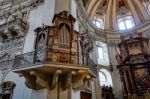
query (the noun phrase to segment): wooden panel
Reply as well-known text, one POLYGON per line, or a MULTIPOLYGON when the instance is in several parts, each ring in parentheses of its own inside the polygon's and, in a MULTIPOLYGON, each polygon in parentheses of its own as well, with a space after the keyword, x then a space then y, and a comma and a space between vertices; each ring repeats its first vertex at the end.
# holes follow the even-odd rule
POLYGON ((81 99, 92 99, 92 97, 91 93, 89 93, 81 91, 81 99))
POLYGON ((10 94, 4 94, 2 97, 2 99, 11 99, 10 96, 10 94))

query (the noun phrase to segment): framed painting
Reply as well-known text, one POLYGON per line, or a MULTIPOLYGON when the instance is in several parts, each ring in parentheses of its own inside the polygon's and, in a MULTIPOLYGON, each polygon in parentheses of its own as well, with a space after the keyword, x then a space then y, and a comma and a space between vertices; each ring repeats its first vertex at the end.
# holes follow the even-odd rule
POLYGON ((134 70, 134 75, 136 82, 138 91, 141 92, 146 92, 150 87, 150 77, 149 72, 147 68, 139 68, 134 70))

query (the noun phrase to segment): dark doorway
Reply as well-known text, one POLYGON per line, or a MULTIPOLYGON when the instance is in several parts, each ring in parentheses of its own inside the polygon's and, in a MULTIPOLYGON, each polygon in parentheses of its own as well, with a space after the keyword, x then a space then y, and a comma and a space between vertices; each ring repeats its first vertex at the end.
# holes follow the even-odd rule
POLYGON ((81 91, 81 99, 92 99, 92 97, 91 93, 89 93, 81 91))
POLYGON ((3 94, 2 97, 2 99, 10 99, 10 94, 3 94))

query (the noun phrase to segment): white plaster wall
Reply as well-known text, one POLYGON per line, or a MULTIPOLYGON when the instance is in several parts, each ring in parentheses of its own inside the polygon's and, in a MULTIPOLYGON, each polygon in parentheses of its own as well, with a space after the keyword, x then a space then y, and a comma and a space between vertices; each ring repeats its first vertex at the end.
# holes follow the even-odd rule
POLYGON ((16 85, 15 89, 14 90, 13 99, 31 99, 31 90, 26 87, 24 83, 25 81, 24 77, 19 77, 19 75, 15 73, 12 72, 8 73, 8 74, 5 79, 4 82, 9 81, 11 81, 15 83, 16 85))
POLYGON ((56 3, 55 4, 56 8, 55 6, 55 13, 58 13, 64 11, 68 11, 70 14, 71 10, 71 1, 74 1, 72 0, 55 0, 56 3))
POLYGON ((35 34, 34 29, 38 28, 36 27, 41 27, 43 24, 48 25, 52 25, 52 20, 54 15, 55 5, 55 0, 46 0, 43 2, 45 3, 41 5, 36 8, 30 12, 28 21, 29 23, 29 29, 28 33, 26 37, 24 49, 24 53, 32 51, 34 47, 35 34))
POLYGON ((44 90, 32 90, 31 99, 47 99, 47 93, 48 93, 47 89, 42 89, 44 90))
POLYGON ((72 99, 80 99, 80 91, 72 91, 72 99))
POLYGON ((97 49, 96 46, 90 54, 90 58, 97 64, 98 63, 97 54, 97 49))
POLYGON ((92 94, 92 99, 96 99, 96 83, 94 79, 92 82, 91 80, 91 85, 92 87, 91 86, 92 94))
POLYGON ((75 0, 71 0, 71 13, 76 20, 74 27, 75 30, 78 31, 79 31, 79 26, 77 18, 77 9, 76 5, 75 0))

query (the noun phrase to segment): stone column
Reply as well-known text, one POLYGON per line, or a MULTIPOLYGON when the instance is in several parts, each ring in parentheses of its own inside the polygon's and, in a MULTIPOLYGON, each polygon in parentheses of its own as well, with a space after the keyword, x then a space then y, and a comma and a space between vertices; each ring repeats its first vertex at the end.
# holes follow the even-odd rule
POLYGON ((69 11, 67 12, 71 13, 71 0, 55 0, 55 13, 59 13, 63 11, 69 11))
POLYGON ((126 71, 124 71, 125 82, 127 89, 127 94, 130 95, 131 93, 130 87, 127 75, 126 71))
POLYGON ((123 79, 122 82, 123 86, 122 86, 124 90, 124 96, 127 96, 127 89, 125 81, 125 79, 123 79))
POLYGON ((135 94, 136 90, 136 87, 134 81, 132 77, 132 75, 130 71, 128 71, 130 81, 132 89, 135 94))
POLYGON ((114 0, 113 3, 113 10, 112 14, 113 12, 112 17, 113 27, 112 27, 114 30, 117 29, 117 0, 114 0))

